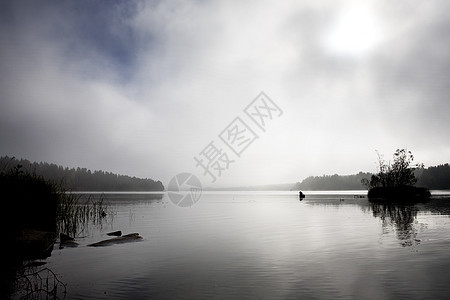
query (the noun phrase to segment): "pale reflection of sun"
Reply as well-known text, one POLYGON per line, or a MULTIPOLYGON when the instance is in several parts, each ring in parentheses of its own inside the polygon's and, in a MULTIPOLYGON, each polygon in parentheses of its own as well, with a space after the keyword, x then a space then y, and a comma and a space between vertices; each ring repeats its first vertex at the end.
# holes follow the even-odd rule
POLYGON ((381 40, 382 34, 381 24, 374 13, 367 9, 361 8, 352 8, 344 10, 332 21, 328 30, 325 35, 324 41, 324 45, 327 51, 337 55, 354 56, 366 54, 377 47, 381 40))

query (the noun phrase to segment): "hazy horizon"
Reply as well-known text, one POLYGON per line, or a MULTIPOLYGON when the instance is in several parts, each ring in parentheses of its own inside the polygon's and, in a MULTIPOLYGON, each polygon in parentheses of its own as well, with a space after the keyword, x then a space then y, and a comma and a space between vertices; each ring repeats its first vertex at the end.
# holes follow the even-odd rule
POLYGON ((431 166, 449 162, 450 143, 448 139, 450 103, 447 98, 449 90, 450 39, 446 33, 450 25, 447 15, 450 3, 442 0, 356 1, 253 1, 243 2, 213 1, 209 2, 189 1, 160 2, 156 1, 99 2, 45 1, 3 1, 0 5, 0 65, 2 70, 0 84, 0 154, 70 167, 81 167, 162 181, 165 186, 178 173, 187 172, 195 174, 205 187, 221 187, 295 183, 307 177, 336 174, 342 175, 377 171, 377 149, 388 161, 397 148, 407 148, 413 152, 416 161, 431 166), (215 181, 202 169, 200 161, 212 156, 224 169, 211 168, 215 181))

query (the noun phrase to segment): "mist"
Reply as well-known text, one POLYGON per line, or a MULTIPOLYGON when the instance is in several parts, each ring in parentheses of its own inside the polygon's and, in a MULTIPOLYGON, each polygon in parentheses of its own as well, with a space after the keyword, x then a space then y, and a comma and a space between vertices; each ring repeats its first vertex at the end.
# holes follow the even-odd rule
POLYGON ((70 167, 79 166, 168 182, 176 173, 185 172, 196 174, 205 186, 237 186, 296 182, 310 175, 335 174, 352 174, 362 171, 376 171, 376 150, 389 156, 398 148, 409 148, 418 160, 428 166, 447 162, 450 145, 448 138, 450 105, 448 99, 449 73, 448 3, 444 1, 410 1, 285 1, 281 4, 274 1, 224 2, 173 1, 169 2, 135 1, 105 3, 44 1, 6 1, 1 4, 0 89, 0 154, 38 161, 46 161, 70 167), (259 136, 238 156, 225 145, 219 135, 238 117, 259 136), (233 161, 212 180, 194 160, 213 141, 233 161), (263 131, 245 115, 245 109, 262 91, 283 113, 274 115, 263 131))

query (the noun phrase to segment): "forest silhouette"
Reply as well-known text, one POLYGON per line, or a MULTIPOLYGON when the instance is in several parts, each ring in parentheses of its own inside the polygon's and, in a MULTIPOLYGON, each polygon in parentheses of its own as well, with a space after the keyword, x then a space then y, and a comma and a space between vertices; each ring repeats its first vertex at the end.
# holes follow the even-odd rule
POLYGON ((10 170, 18 167, 28 172, 33 173, 46 179, 61 184, 65 189, 75 191, 164 191, 164 187, 161 181, 157 181, 147 178, 140 178, 117 174, 100 170, 92 171, 85 168, 70 168, 57 165, 52 163, 40 162, 31 162, 25 159, 17 159, 13 157, 4 156, 0 158, 0 170, 10 170))
MULTIPOLYGON (((340 175, 336 174, 332 175, 312 176, 305 178, 302 182, 298 182, 295 184, 293 189, 300 190, 361 190, 366 188, 361 182, 362 179, 370 179, 373 173, 364 172, 360 172, 352 175, 340 175)), ((423 186, 433 190, 446 189, 450 189, 450 165, 447 163, 421 169, 415 169, 415 175, 418 179, 415 185, 418 186, 423 186)))

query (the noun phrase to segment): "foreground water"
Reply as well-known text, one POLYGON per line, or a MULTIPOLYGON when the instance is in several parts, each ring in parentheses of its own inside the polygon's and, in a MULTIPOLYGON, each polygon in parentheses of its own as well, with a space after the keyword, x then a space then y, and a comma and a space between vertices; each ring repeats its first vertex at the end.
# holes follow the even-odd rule
POLYGON ((79 246, 75 248, 54 249, 46 264, 66 286, 66 299, 202 299, 207 298, 236 299, 444 299, 450 294, 450 199, 436 195, 430 203, 411 206, 390 206, 372 205, 364 198, 354 197, 361 192, 307 193, 304 201, 299 201, 297 194, 292 192, 205 192, 198 203, 188 208, 180 208, 172 204, 167 195, 139 194, 105 194, 113 213, 100 224, 88 226, 77 239, 79 246), (120 229, 124 233, 138 232, 144 239, 139 242, 96 248, 86 246, 90 243, 109 238, 106 233, 120 229))

